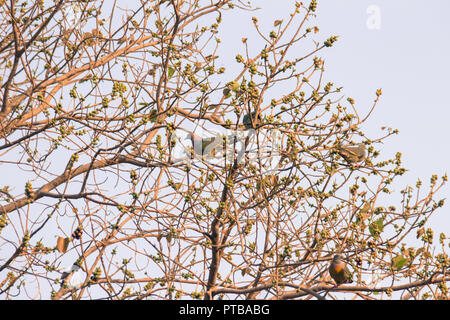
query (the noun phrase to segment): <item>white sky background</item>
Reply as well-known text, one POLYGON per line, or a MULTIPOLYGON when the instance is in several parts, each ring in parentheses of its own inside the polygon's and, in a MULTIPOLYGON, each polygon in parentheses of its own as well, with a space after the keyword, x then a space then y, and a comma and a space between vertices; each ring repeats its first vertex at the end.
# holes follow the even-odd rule
MULTIPOLYGON (((449 135, 450 103, 448 99, 450 66, 450 1, 444 0, 421 1, 415 0, 381 0, 377 1, 355 0, 318 0, 317 19, 310 25, 317 25, 321 31, 314 38, 323 42, 332 35, 339 35, 339 40, 330 48, 326 48, 317 54, 325 59, 324 83, 331 81, 338 87, 343 87, 342 93, 355 99, 359 114, 364 115, 372 106, 376 90, 381 87, 383 94, 376 108, 363 127, 368 136, 377 137, 382 135, 381 126, 396 128, 400 133, 387 139, 380 149, 383 159, 393 157, 396 152, 402 152, 403 166, 409 170, 403 177, 397 177, 393 186, 395 199, 406 185, 414 185, 419 177, 423 183, 423 195, 428 189, 431 174, 438 174, 439 178, 446 172, 450 172, 450 150, 449 135), (370 29, 370 22, 376 20, 371 7, 378 9, 380 29, 370 29)), ((260 28, 268 32, 273 29, 273 21, 279 19, 287 20, 296 1, 292 0, 260 0, 258 6, 262 9, 252 12, 232 12, 233 17, 225 14, 219 32, 222 43, 220 55, 230 56, 225 59, 233 62, 236 54, 245 52, 243 46, 229 46, 239 43, 241 38, 247 37, 249 45, 254 44, 261 50, 259 37, 255 36, 251 16, 258 17, 260 28)), ((437 238, 441 231, 450 237, 450 214, 447 205, 437 210, 430 221, 437 238)), ((449 197, 449 187, 445 186, 436 196, 436 200, 449 197)), ((307 6, 310 1, 303 1, 307 6)))
MULTIPOLYGON (((380 158, 392 158, 398 151, 403 153, 403 165, 410 171, 402 177, 397 177, 394 183, 392 197, 398 200, 399 192, 406 184, 414 186, 419 177, 423 182, 423 195, 428 190, 429 180, 432 174, 442 175, 446 172, 450 173, 450 143, 446 141, 450 135, 450 126, 446 124, 450 118, 450 103, 447 99, 450 82, 450 0, 419 1, 415 0, 381 0, 377 1, 355 0, 318 0, 317 19, 310 25, 317 25, 321 30, 314 38, 323 42, 332 35, 339 35, 339 40, 330 48, 326 48, 317 54, 325 59, 324 83, 333 82, 336 87, 344 86, 343 93, 355 99, 359 114, 364 114, 372 107, 376 89, 382 88, 383 94, 377 106, 363 128, 369 137, 378 137, 383 135, 380 127, 385 126, 399 129, 400 133, 385 140, 380 158), (373 18, 367 11, 370 6, 376 6, 380 14, 380 29, 368 29, 367 20, 373 18)), ((268 34, 273 29, 273 21, 279 19, 287 20, 294 7, 295 0, 260 0, 257 5, 262 9, 252 12, 234 10, 224 13, 218 36, 223 40, 218 53, 221 62, 226 62, 227 72, 239 68, 234 58, 237 53, 245 53, 240 38, 247 37, 249 45, 255 44, 254 49, 259 52, 264 44, 255 34, 251 17, 258 17, 261 28, 268 34)), ((441 231, 450 236, 450 212, 448 203, 434 214, 429 225, 433 227, 437 239, 441 231)), ((447 185, 436 196, 436 201, 444 197, 450 202, 450 189, 447 185)), ((4 178, 14 184, 14 173, 3 171, 4 178)), ((304 0, 306 6, 310 0, 304 0)))

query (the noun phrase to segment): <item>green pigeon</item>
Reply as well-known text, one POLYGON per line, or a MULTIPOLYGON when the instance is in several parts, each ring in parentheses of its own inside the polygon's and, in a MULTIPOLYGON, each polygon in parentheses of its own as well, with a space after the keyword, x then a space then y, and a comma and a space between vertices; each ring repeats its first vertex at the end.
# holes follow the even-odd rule
POLYGON ((342 146, 338 146, 338 151, 337 149, 338 154, 344 158, 348 163, 355 163, 363 161, 366 157, 366 149, 364 143, 360 143, 353 146, 352 145, 342 146))
POLYGON ((243 123, 246 129, 251 129, 252 127, 252 120, 255 125, 261 121, 261 116, 259 113, 257 120, 256 117, 256 111, 255 111, 250 114, 246 114, 243 119, 243 123))
POLYGON ((189 139, 191 140, 193 148, 195 153, 199 155, 203 155, 208 147, 211 145, 211 147, 209 151, 209 152, 213 157, 215 154, 215 148, 221 144, 223 140, 217 137, 209 137, 203 138, 199 136, 193 132, 183 129, 182 130, 187 132, 189 135, 189 139))
POLYGON ((338 286, 343 283, 351 283, 353 282, 352 278, 354 277, 347 267, 340 254, 336 254, 333 258, 333 259, 329 267, 329 272, 331 276, 334 280, 338 286))

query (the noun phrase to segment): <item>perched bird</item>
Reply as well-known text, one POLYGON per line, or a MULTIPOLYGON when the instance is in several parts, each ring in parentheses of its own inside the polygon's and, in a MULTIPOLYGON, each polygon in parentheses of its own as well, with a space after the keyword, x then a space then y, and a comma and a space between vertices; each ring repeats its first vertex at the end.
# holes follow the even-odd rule
POLYGON ((61 279, 61 283, 66 285, 67 287, 73 289, 79 289, 84 281, 83 272, 80 267, 76 264, 74 264, 70 267, 64 268, 62 271, 61 279))
POLYGON ((193 148, 195 153, 199 155, 207 154, 211 154, 213 157, 215 154, 215 148, 221 144, 223 140, 217 136, 213 137, 209 137, 203 138, 199 136, 193 132, 183 129, 182 130, 187 132, 192 143, 193 148))
POLYGON ((329 272, 331 276, 334 280, 338 286, 343 283, 351 283, 353 282, 352 278, 354 277, 347 267, 340 254, 336 254, 333 258, 333 259, 329 267, 329 272))
POLYGON ((256 111, 255 111, 250 114, 246 114, 243 119, 243 123, 246 129, 249 129, 253 128, 252 123, 254 125, 258 124, 261 120, 261 116, 259 113, 257 119, 256 117, 256 111))
POLYGON ((366 156, 366 149, 364 144, 363 143, 359 143, 359 144, 353 146, 349 145, 345 146, 338 146, 338 151, 337 149, 338 154, 344 158, 348 163, 356 163, 364 160, 366 156))

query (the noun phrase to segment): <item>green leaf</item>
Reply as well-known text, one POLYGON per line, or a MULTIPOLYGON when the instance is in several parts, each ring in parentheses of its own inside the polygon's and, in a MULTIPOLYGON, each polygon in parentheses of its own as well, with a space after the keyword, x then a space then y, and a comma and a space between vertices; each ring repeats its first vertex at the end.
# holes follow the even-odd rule
POLYGON ((379 236, 383 231, 384 225, 383 227, 383 222, 384 222, 383 218, 380 218, 370 224, 369 227, 369 231, 373 238, 377 239, 379 236))
POLYGON ((392 265, 394 269, 399 270, 403 267, 408 263, 408 259, 407 259, 402 255, 397 255, 396 257, 392 259, 392 265))
POLYGON ((175 71, 175 69, 173 67, 169 66, 168 71, 168 76, 170 79, 173 75, 175 71))

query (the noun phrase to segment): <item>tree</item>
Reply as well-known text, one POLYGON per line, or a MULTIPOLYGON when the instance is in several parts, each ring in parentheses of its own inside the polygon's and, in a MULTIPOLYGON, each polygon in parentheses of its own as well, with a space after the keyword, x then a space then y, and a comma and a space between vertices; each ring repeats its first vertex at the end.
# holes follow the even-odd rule
POLYGON ((118 3, 105 1, 1 1, 0 58, 2 74, 0 124, 2 181, 0 215, 0 294, 5 298, 81 299, 98 298, 121 299, 273 299, 358 297, 364 299, 403 298, 447 298, 449 258, 445 252, 446 235, 439 235, 440 248, 433 247, 433 233, 426 220, 445 202, 434 197, 448 177, 433 175, 426 191, 419 180, 415 187, 406 186, 395 199, 391 191, 395 179, 405 173, 399 153, 387 160, 377 147, 397 131, 389 128, 381 137, 368 137, 364 132, 365 123, 381 97, 381 88, 376 91, 374 103, 368 115, 360 115, 353 98, 344 99, 340 88, 325 80, 325 64, 319 53, 337 42, 337 36, 317 40, 318 27, 313 25, 317 3, 293 3, 291 15, 273 22, 272 31, 266 32, 253 17, 254 28, 266 45, 257 49, 245 37, 234 56, 240 72, 228 72, 217 53, 221 43, 219 32, 222 19, 254 8, 237 0, 195 1, 174 0, 136 1, 123 10, 118 3), (353 284, 334 284, 327 269, 336 253, 341 253, 353 275, 353 284), (353 158, 354 146, 362 147, 365 156, 353 158))

